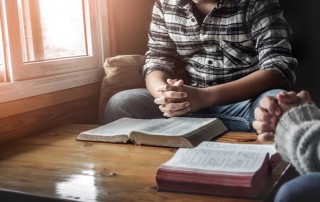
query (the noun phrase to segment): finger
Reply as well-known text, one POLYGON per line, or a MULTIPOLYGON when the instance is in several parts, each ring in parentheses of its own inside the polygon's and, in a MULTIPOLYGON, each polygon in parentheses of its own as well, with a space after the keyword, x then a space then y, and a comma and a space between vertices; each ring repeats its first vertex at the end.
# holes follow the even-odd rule
POLYGON ((166 105, 170 103, 179 103, 184 102, 184 99, 178 98, 171 98, 163 96, 159 96, 161 97, 156 98, 154 101, 155 104, 162 105, 166 105))
POLYGON ((301 104, 312 104, 313 102, 313 100, 312 100, 310 95, 308 91, 303 90, 303 91, 300 92, 296 95, 299 96, 301 99, 301 104))
POLYGON ((265 109, 261 107, 257 107, 254 111, 254 116, 256 120, 261 121, 267 121, 271 122, 270 121, 274 116, 265 109))
POLYGON ((264 109, 259 107, 257 108, 256 108, 254 112, 255 118, 256 121, 263 122, 266 124, 270 125, 270 128, 273 129, 275 128, 277 123, 279 119, 280 118, 276 116, 272 114, 271 114, 264 109))
POLYGON ((191 107, 187 107, 187 108, 181 110, 170 112, 165 112, 163 115, 166 117, 175 117, 184 115, 191 111, 191 107))
POLYGON ((273 115, 280 116, 281 114, 281 109, 277 102, 276 98, 268 96, 261 99, 260 103, 260 107, 267 111, 269 113, 273 115))
POLYGON ((180 103, 172 103, 166 104, 166 108, 171 111, 176 111, 184 109, 190 106, 190 103, 188 102, 184 102, 180 103))
POLYGON ((164 97, 163 96, 156 98, 154 101, 154 103, 160 105, 164 105, 169 103, 167 98, 164 97))
POLYGON ((177 79, 167 79, 167 83, 172 86, 183 86, 184 85, 184 81, 180 79, 179 80, 177 79))
POLYGON ((252 125, 253 127, 257 132, 259 134, 266 132, 274 131, 276 126, 274 125, 276 124, 269 122, 271 123, 260 121, 254 120, 256 121, 253 121, 252 125))
POLYGON ((183 86, 184 85, 184 81, 180 79, 181 80, 176 81, 174 84, 174 86, 183 86))
POLYGON ((156 89, 157 92, 161 92, 172 91, 182 92, 184 91, 184 87, 182 86, 166 85, 162 85, 164 86, 161 86, 157 88, 156 89))
POLYGON ((161 96, 166 98, 173 99, 177 98, 178 99, 182 99, 187 97, 187 93, 185 92, 168 91, 167 91, 163 91, 165 92, 161 92, 161 96))
POLYGON ((279 103, 282 103, 288 105, 300 105, 301 103, 301 99, 295 92, 291 91, 289 92, 284 92, 277 95, 277 96, 279 103))
POLYGON ((273 141, 274 139, 275 133, 273 132, 267 132, 260 134, 257 136, 257 140, 261 142, 269 141, 273 141))
POLYGON ((175 83, 176 82, 179 80, 175 79, 167 79, 167 83, 170 85, 174 85, 175 83))
POLYGON ((162 104, 160 105, 159 106, 160 111, 164 113, 168 113, 170 110, 165 106, 167 105, 162 104))
POLYGON ((182 102, 184 103, 175 103, 163 104, 159 105, 160 112, 161 110, 162 112, 171 114, 175 112, 176 111, 182 110, 190 106, 191 105, 187 102, 182 102))

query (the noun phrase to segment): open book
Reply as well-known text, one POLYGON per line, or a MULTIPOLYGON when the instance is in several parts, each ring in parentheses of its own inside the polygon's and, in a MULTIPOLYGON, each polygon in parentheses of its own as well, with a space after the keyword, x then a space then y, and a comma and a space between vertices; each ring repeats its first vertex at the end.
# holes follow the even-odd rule
POLYGON ((190 149, 183 148, 179 149, 169 161, 161 165, 157 171, 156 179, 158 190, 162 190, 182 192, 224 195, 242 197, 257 197, 266 184, 272 171, 281 161, 281 156, 277 153, 274 145, 250 144, 240 144, 209 142, 203 142, 197 147, 190 149))
POLYGON ((202 118, 180 117, 175 117, 167 119, 165 118, 155 119, 143 119, 123 118, 97 128, 87 131, 81 132, 76 140, 95 141, 118 143, 122 143, 133 142, 134 144, 141 145, 163 146, 170 147, 192 147, 196 146, 203 141, 210 140, 226 131, 227 129, 220 119, 214 118, 202 118))

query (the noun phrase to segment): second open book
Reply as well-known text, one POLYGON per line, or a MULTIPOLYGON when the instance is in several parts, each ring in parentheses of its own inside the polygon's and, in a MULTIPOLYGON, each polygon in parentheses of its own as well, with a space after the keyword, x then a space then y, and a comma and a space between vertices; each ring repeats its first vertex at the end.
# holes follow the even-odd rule
POLYGON ((281 157, 276 151, 274 145, 250 144, 239 144, 212 142, 203 142, 197 147, 190 149, 182 148, 177 151, 171 160, 161 165, 158 170, 156 176, 157 185, 159 190, 175 191, 180 192, 198 193, 224 195, 242 197, 257 197, 268 181, 272 171, 281 161, 281 157))

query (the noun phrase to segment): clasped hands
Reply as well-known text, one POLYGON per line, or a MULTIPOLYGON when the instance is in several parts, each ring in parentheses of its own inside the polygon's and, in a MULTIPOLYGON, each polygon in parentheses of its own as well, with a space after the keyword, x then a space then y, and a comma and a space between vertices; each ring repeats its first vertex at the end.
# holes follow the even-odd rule
POLYGON ((253 126, 256 130, 258 134, 258 141, 273 141, 277 124, 282 115, 294 107, 297 107, 301 105, 313 103, 312 99, 307 91, 302 91, 297 94, 292 91, 289 92, 283 92, 279 93, 276 97, 267 97, 263 98, 260 102, 260 106, 255 109, 255 121, 253 122, 253 126))
POLYGON ((203 107, 202 103, 199 98, 202 96, 202 91, 201 89, 188 86, 184 85, 184 81, 182 80, 171 79, 167 79, 167 85, 160 86, 156 89, 159 94, 158 98, 155 98, 154 102, 159 105, 159 109, 163 112, 164 117, 172 117, 181 116, 191 112, 197 111, 203 107))

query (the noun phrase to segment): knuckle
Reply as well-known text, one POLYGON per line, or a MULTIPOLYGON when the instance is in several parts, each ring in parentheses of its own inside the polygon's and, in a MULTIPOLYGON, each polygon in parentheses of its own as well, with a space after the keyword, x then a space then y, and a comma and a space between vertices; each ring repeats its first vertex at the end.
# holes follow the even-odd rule
POLYGON ((261 116, 262 120, 267 121, 270 119, 270 115, 267 113, 263 113, 261 116))
POLYGON ((170 111, 174 111, 176 108, 177 107, 173 104, 168 104, 167 107, 170 111))
POLYGON ((169 98, 170 97, 174 97, 175 95, 175 93, 171 91, 171 92, 168 93, 169 98))
POLYGON ((260 107, 257 107, 254 111, 255 118, 257 118, 257 117, 261 111, 260 107))
POLYGON ((302 98, 305 98, 309 96, 309 93, 307 91, 303 90, 303 92, 302 90, 300 94, 302 98))
POLYGON ((266 131, 270 130, 270 125, 268 123, 264 122, 261 124, 261 130, 266 131))

